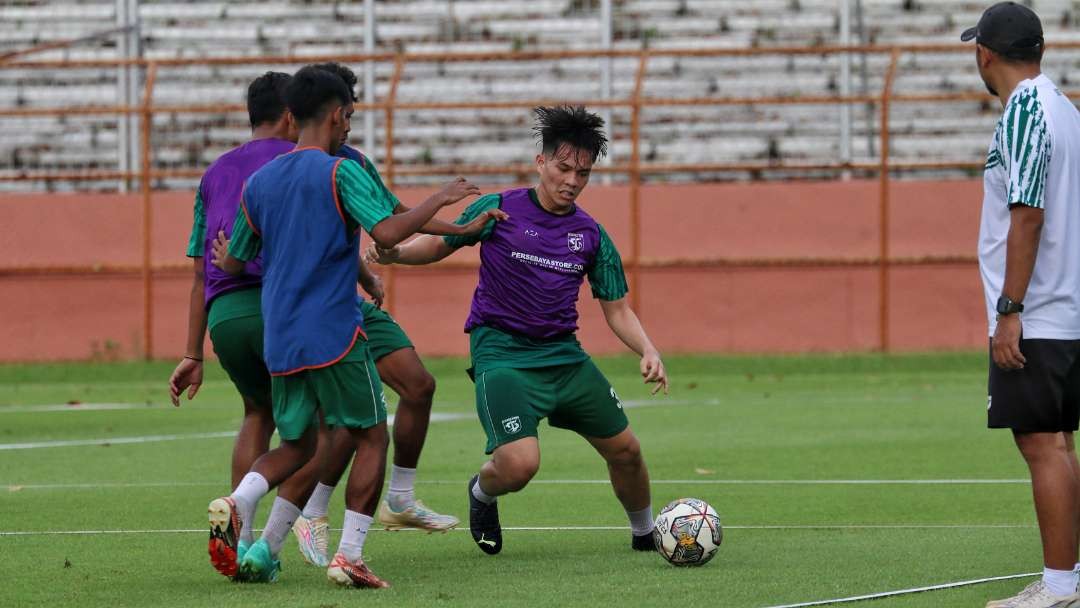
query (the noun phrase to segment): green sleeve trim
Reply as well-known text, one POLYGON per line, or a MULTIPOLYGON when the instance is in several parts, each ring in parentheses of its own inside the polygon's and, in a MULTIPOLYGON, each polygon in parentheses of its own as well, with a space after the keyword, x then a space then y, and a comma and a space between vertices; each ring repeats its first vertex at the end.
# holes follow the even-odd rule
POLYGON ((369 172, 364 170, 357 162, 349 159, 342 159, 338 164, 334 172, 335 186, 342 213, 356 223, 350 226, 348 219, 346 223, 351 231, 357 224, 370 233, 374 226, 391 215, 398 204, 396 199, 380 182, 376 183, 369 172))
POLYGON ((588 279, 594 298, 606 301, 614 301, 623 298, 628 292, 628 287, 620 255, 612 240, 602 226, 598 224, 600 235, 600 241, 598 251, 593 264, 588 272, 588 279))
POLYGON ((256 257, 261 249, 261 237, 253 231, 241 204, 236 216, 231 234, 228 252, 232 257, 244 262, 250 261, 256 257))
POLYGON ((203 257, 205 254, 206 218, 204 205, 201 192, 201 182, 199 188, 196 192, 194 204, 193 219, 192 229, 190 234, 186 253, 187 257, 203 257))
POLYGON ((1021 204, 1041 209, 1044 205, 1047 171, 1051 156, 1052 144, 1043 109, 1038 97, 1038 90, 1033 88, 1018 93, 1010 102, 1003 117, 1001 149, 1003 160, 1008 171, 1007 201, 1010 205, 1021 204))
MULTIPOLYGON (((458 225, 464 225, 474 220, 488 210, 501 208, 502 196, 496 193, 482 196, 467 207, 463 213, 453 222, 458 225)), ((466 246, 473 246, 490 238, 497 222, 490 219, 484 226, 480 233, 469 236, 443 236, 444 242, 452 248, 456 249, 466 246)))

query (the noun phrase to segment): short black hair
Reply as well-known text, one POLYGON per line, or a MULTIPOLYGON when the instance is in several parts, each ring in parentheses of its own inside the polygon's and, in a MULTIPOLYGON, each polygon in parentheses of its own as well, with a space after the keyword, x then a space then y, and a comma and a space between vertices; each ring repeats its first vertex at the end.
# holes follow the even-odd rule
POLYGON ((534 108, 537 122, 533 130, 540 142, 545 155, 551 156, 564 144, 589 153, 594 161, 600 156, 606 155, 608 140, 603 130, 604 122, 600 116, 589 112, 582 106, 555 106, 534 108))
POLYGON ((288 107, 299 124, 303 124, 323 117, 330 106, 336 102, 341 105, 352 103, 352 97, 345 82, 335 74, 311 65, 303 67, 293 76, 286 90, 286 100, 288 107))
POLYGON ((358 81, 356 74, 348 67, 336 62, 326 62, 328 63, 314 64, 315 67, 335 74, 343 80, 348 88, 352 96, 352 101, 356 102, 358 98, 355 92, 358 81))
POLYGON ((268 71, 251 82, 247 90, 246 101, 250 124, 253 129, 263 124, 277 122, 286 110, 286 89, 292 78, 289 74, 278 72, 268 71))

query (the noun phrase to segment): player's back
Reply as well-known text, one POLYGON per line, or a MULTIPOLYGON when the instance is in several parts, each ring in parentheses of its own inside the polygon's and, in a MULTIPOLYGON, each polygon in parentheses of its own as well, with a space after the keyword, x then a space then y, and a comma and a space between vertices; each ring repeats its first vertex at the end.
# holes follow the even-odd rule
POLYGON ((249 178, 241 201, 252 228, 261 238, 264 266, 262 306, 266 328, 265 339, 267 363, 272 373, 284 373, 301 367, 322 364, 339 356, 352 341, 361 324, 356 294, 359 236, 347 227, 344 213, 337 198, 336 173, 339 163, 351 161, 331 156, 316 148, 303 148, 281 156, 262 167, 249 178))
MULTIPOLYGON (((245 181, 259 169, 275 158, 295 147, 293 143, 284 139, 268 138, 250 141, 220 156, 205 172, 199 186, 206 222, 204 252, 209 252, 214 238, 222 231, 230 238, 238 209, 241 194, 245 181)), ((261 283, 262 269, 261 260, 257 258, 246 264, 244 273, 237 276, 230 275, 209 263, 210 257, 205 255, 206 301, 210 302, 213 298, 226 292, 256 286, 261 283)))

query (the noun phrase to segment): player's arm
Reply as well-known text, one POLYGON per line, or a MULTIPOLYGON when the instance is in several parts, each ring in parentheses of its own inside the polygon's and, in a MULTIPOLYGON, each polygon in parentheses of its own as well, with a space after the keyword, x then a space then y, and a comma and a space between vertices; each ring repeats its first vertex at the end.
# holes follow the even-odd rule
MULTIPOLYGON (((1032 276, 1044 220, 1045 182, 1052 149, 1049 130, 1041 111, 1022 103, 1012 103, 1007 110, 1004 162, 1010 176, 1007 188, 1010 211, 1010 228, 1007 236, 1005 276, 1001 295, 1019 303, 1023 301, 1032 276)), ((999 315, 992 344, 992 356, 996 364, 1003 369, 1022 369, 1026 361, 1018 346, 1022 333, 1021 314, 999 315)))
POLYGON ((206 224, 200 184, 200 190, 196 193, 193 225, 186 254, 193 260, 193 280, 189 300, 188 334, 184 357, 174 370, 169 379, 170 398, 174 406, 180 406, 180 395, 187 389, 189 400, 195 397, 203 381, 203 347, 207 325, 207 313, 205 307, 205 299, 204 252, 206 224))
POLYGON ((358 262, 358 283, 362 288, 371 298, 376 307, 381 308, 385 295, 384 288, 380 277, 374 274, 361 256, 358 262))
POLYGON ((415 208, 395 215, 394 210, 400 203, 380 182, 375 179, 356 162, 351 160, 342 160, 335 171, 335 185, 343 211, 367 231, 378 246, 388 250, 414 234, 432 219, 437 211, 443 207, 457 202, 469 195, 479 195, 479 188, 463 179, 459 178, 415 208))
POLYGON ((653 394, 662 390, 668 393, 668 379, 660 354, 647 335, 636 314, 631 308, 626 298, 628 288, 620 257, 616 248, 604 229, 600 226, 600 244, 597 256, 588 272, 588 278, 594 298, 598 298, 607 324, 613 332, 623 343, 640 356, 640 370, 645 383, 656 383, 653 394))
POLYGON ((489 194, 481 197, 470 205, 455 221, 455 225, 466 228, 465 234, 443 236, 425 235, 393 248, 369 247, 367 254, 368 259, 383 264, 424 265, 440 261, 462 247, 475 245, 489 238, 493 232, 496 222, 510 217, 500 209, 501 196, 497 194, 489 194))
POLYGON ((213 243, 212 264, 230 274, 237 275, 243 271, 245 263, 255 258, 261 249, 261 237, 252 226, 245 210, 242 201, 233 226, 231 238, 227 237, 223 231, 219 232, 213 243))

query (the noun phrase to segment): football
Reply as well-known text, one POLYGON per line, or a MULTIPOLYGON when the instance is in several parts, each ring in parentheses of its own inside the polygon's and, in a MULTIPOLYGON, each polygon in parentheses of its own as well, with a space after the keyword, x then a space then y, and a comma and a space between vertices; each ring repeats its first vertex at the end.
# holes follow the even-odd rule
POLYGON ((679 566, 700 566, 711 560, 717 552, 722 541, 722 531, 720 519, 716 511, 707 502, 694 498, 681 498, 670 503, 660 511, 655 521, 653 536, 657 550, 669 563, 679 566))

